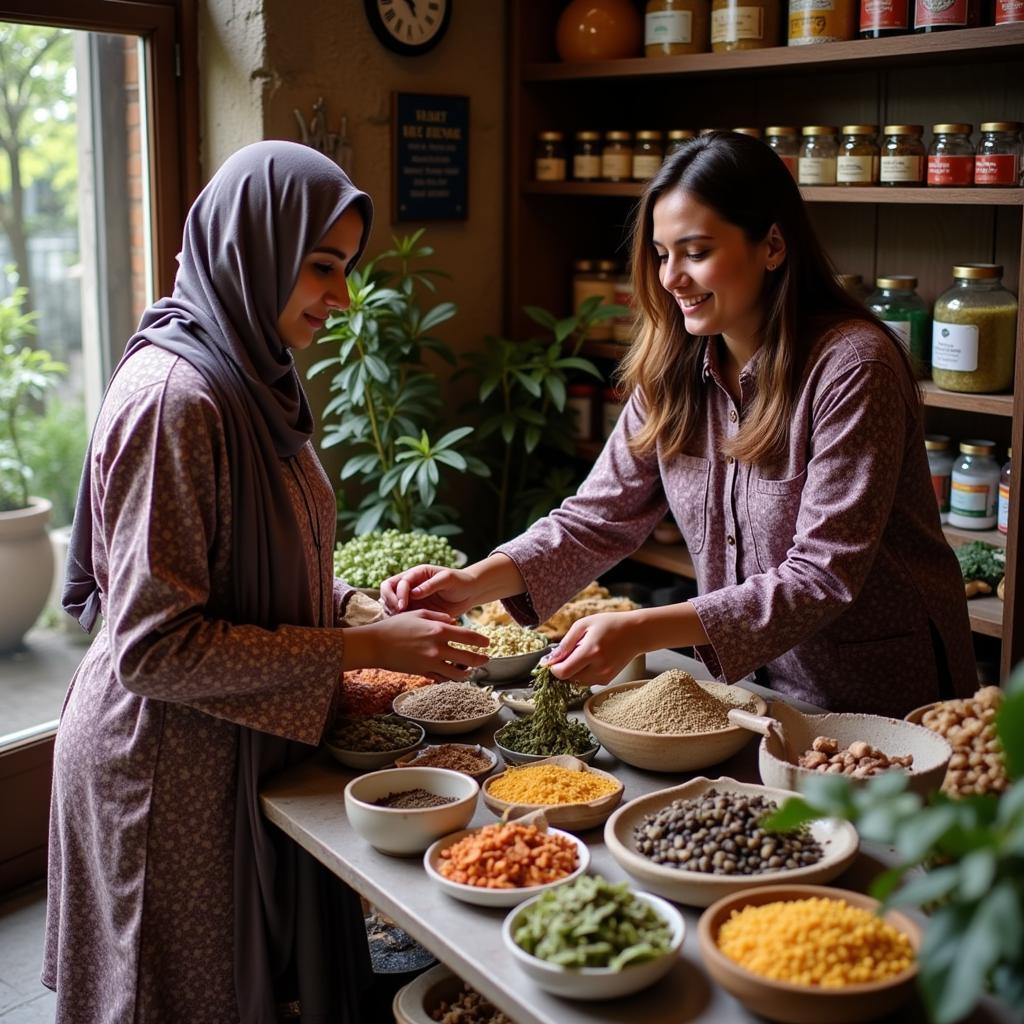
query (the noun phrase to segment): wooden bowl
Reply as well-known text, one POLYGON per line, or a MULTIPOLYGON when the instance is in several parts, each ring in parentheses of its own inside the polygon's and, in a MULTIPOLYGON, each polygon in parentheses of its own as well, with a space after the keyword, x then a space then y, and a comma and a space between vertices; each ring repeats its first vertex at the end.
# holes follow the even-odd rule
POLYGON ((751 875, 708 874, 658 864, 638 851, 633 836, 634 827, 644 818, 677 800, 697 799, 713 789, 720 793, 763 796, 781 805, 792 793, 735 781, 730 778, 709 779, 698 777, 683 784, 639 797, 618 809, 607 822, 604 832, 605 846, 617 862, 642 888, 679 903, 705 907, 724 897, 743 890, 757 887, 828 882, 840 875, 856 856, 859 846, 859 837, 853 825, 844 821, 825 819, 813 822, 808 828, 823 849, 823 857, 817 863, 793 869, 783 869, 751 875))
MULTIPOLYGON (((592 733, 608 751, 627 764, 657 772, 675 772, 701 769, 720 763, 738 752, 750 739, 748 731, 736 725, 711 732, 680 734, 661 734, 623 728, 603 721, 594 713, 610 696, 643 686, 649 680, 637 680, 609 688, 589 698, 584 705, 585 720, 592 733)), ((762 715, 768 707, 760 697, 739 687, 724 687, 745 699, 753 698, 762 715)))
MULTIPOLYGON (((499 756, 493 751, 478 744, 445 744, 462 748, 474 754, 487 758, 489 762, 489 766, 475 772, 461 772, 482 783, 499 764, 499 756)), ((416 762, 436 745, 429 744, 421 748, 412 751, 395 760, 395 767, 425 767, 416 762)))
MULTIPOLYGON (((726 956, 717 945, 719 930, 732 914, 745 906, 816 897, 845 900, 851 905, 874 911, 880 905, 873 898, 853 891, 808 885, 756 887, 721 899, 706 909, 698 923, 698 939, 703 961, 713 979, 756 1015, 789 1024, 859 1024, 891 1013, 908 1000, 913 992, 918 969, 916 961, 910 968, 887 980, 828 989, 772 980, 751 972, 726 956)), ((907 935, 916 955, 920 951, 921 929, 913 920, 899 912, 891 911, 884 915, 886 921, 907 935)))
POLYGON ((517 817, 530 811, 542 809, 549 824, 569 831, 582 831, 602 825, 621 801, 624 791, 624 785, 610 773, 590 767, 580 759, 569 755, 562 755, 539 760, 534 764, 551 764, 596 775, 614 782, 618 788, 613 792, 586 803, 562 804, 536 804, 514 803, 499 798, 490 794, 490 787, 498 780, 508 774, 508 769, 488 779, 482 786, 482 796, 484 804, 499 817, 507 813, 510 818, 517 817))

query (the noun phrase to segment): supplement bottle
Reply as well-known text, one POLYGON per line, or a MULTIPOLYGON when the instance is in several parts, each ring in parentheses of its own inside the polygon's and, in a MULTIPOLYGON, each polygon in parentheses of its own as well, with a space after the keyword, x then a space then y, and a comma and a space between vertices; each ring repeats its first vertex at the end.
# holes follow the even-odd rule
POLYGON ((952 468, 955 460, 953 455, 951 437, 944 435, 926 435, 925 442, 931 479, 939 510, 940 522, 945 524, 949 521, 952 468))
POLYGON ((1002 468, 999 486, 997 517, 997 529, 1004 534, 1008 534, 1008 527, 1010 500, 1010 488, 1012 453, 1012 449, 1008 449, 1006 462, 1002 468))
POLYGON ((951 476, 951 491, 949 524, 957 528, 982 530, 994 528, 997 523, 997 504, 1001 470, 994 458, 995 442, 987 440, 969 440, 960 443, 960 454, 954 463, 951 476))

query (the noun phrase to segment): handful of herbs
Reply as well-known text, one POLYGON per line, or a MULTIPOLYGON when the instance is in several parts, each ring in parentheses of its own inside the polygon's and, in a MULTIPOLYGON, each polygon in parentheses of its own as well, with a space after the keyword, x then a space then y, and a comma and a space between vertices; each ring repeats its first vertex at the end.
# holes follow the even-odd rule
POLYGON ((495 737, 501 745, 519 753, 546 756, 565 754, 578 755, 596 746, 597 742, 583 723, 568 717, 567 710, 569 703, 578 693, 578 688, 572 683, 553 676, 547 666, 539 666, 532 672, 534 715, 514 720, 500 730, 495 737))
POLYGON ((994 588, 1006 573, 1005 558, 1005 549, 982 541, 972 541, 954 549, 965 582, 976 581, 984 581, 994 588))

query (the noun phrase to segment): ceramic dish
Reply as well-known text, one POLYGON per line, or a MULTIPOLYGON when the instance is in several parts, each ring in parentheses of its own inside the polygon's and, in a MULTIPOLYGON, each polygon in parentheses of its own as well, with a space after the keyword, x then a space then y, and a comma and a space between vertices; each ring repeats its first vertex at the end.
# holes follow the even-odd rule
POLYGON ((685 937, 685 922, 678 910, 657 896, 642 892, 634 892, 635 897, 651 906, 670 925, 672 936, 670 950, 652 960, 626 966, 620 971, 593 967, 573 968, 556 965, 529 954, 515 943, 513 936, 519 918, 536 899, 532 899, 507 915, 502 927, 502 936, 505 947, 522 970, 540 987, 553 994, 572 999, 589 1000, 604 1000, 632 994, 652 985, 669 972, 676 963, 685 937))
POLYGON ((570 840, 577 846, 577 868, 561 879, 548 884, 507 889, 492 889, 468 885, 450 880, 440 873, 440 852, 478 829, 465 829, 446 836, 433 843, 424 855, 424 865, 427 875, 447 894, 466 903, 491 907, 506 907, 513 906, 531 897, 570 881, 585 873, 590 861, 589 849, 585 843, 570 833, 557 829, 547 830, 570 840))
MULTIPOLYGON (((532 688, 527 687, 498 691, 498 699, 503 706, 508 708, 518 715, 532 715, 535 709, 532 696, 532 688)), ((590 694, 589 687, 585 690, 581 691, 579 696, 570 700, 567 706, 567 710, 575 710, 581 708, 590 694)))
MULTIPOLYGON (((888 980, 826 989, 772 980, 745 969, 722 953, 717 944, 718 931, 734 910, 775 901, 820 897, 845 900, 851 905, 874 911, 880 906, 876 900, 857 892, 810 885, 759 887, 726 897, 711 905, 701 916, 698 926, 698 938, 703 961, 712 978, 757 1016, 791 1024, 859 1024, 895 1011, 912 996, 917 972, 917 964, 888 980)), ((892 911, 883 915, 888 922, 907 935, 916 954, 920 948, 921 932, 917 924, 905 915, 892 911)))
POLYGON ((550 652, 552 646, 548 645, 535 651, 514 655, 490 658, 487 663, 471 670, 471 677, 474 681, 501 684, 521 681, 527 678, 543 656, 550 652))
MULTIPOLYGON (((584 705, 585 720, 592 733, 607 750, 627 764, 658 772, 675 772, 701 769, 720 763, 738 752, 751 739, 744 729, 736 725, 710 732, 679 734, 661 734, 623 728, 603 721, 594 713, 610 696, 643 686, 648 680, 636 680, 606 689, 590 697, 584 705)), ((761 715, 768 707, 761 698, 742 688, 713 684, 740 699, 754 699, 761 715)))
POLYGON ((710 874, 679 869, 659 864, 637 851, 632 831, 641 820, 678 799, 688 800, 699 798, 712 789, 722 793, 766 797, 781 805, 792 793, 735 781, 730 778, 710 779, 699 777, 677 786, 640 797, 619 808, 607 821, 604 832, 605 846, 623 870, 642 887, 676 902, 692 906, 706 907, 723 897, 748 888, 798 883, 825 883, 839 876, 856 856, 859 846, 859 837, 853 825, 848 822, 831 819, 818 820, 809 826, 812 835, 822 847, 824 857, 816 863, 802 867, 749 875, 710 874))
MULTIPOLYGON (((500 759, 496 753, 478 744, 449 744, 461 748, 475 755, 488 759, 489 763, 488 767, 474 772, 461 772, 482 783, 498 765, 500 759)), ((395 761, 395 767, 401 768, 408 767, 429 767, 416 762, 428 752, 433 749, 434 745, 428 745, 404 755, 395 761)))
MULTIPOLYGON (((913 766, 906 771, 909 780, 908 789, 925 797, 941 787, 953 749, 944 738, 922 726, 900 720, 865 714, 841 713, 806 715, 782 702, 773 702, 767 716, 752 716, 736 711, 729 712, 731 719, 763 735, 759 747, 759 772, 763 783, 776 788, 798 790, 803 779, 820 773, 799 766, 796 762, 799 756, 809 749, 817 736, 836 738, 841 750, 856 741, 865 741, 888 755, 913 755, 913 766)), ((850 778, 854 786, 863 785, 867 780, 850 778)))
POLYGON ((391 768, 352 779, 344 789, 345 812, 354 830, 380 852, 398 856, 420 854, 438 838, 465 826, 472 817, 476 807, 479 786, 476 781, 463 773, 437 768, 391 768), (420 788, 438 795, 454 798, 453 802, 436 807, 404 809, 378 806, 375 801, 389 794, 420 788))
POLYGON ((548 763, 575 770, 588 772, 614 782, 617 787, 615 791, 599 798, 585 803, 561 804, 538 804, 512 803, 492 795, 489 790, 493 784, 507 774, 508 770, 491 777, 482 785, 482 801, 498 817, 507 814, 509 818, 542 808, 549 824, 569 831, 581 831, 600 826, 620 803, 624 792, 624 785, 610 773, 588 767, 581 759, 568 755, 542 759, 534 763, 543 764, 548 763))
MULTIPOLYGON (((545 760, 552 755, 538 755, 521 753, 505 747, 501 742, 501 736, 507 726, 504 726, 494 734, 494 743, 506 762, 510 764, 524 764, 533 763, 545 760)), ((588 764, 592 763, 600 748, 600 744, 595 744, 592 748, 579 754, 567 756, 574 756, 588 764)))
POLYGON ((393 999, 392 1008, 395 1024, 436 1024, 432 1014, 443 1002, 450 1004, 457 998, 463 987, 463 981, 443 964, 437 964, 416 977, 397 991, 393 999))
POLYGON ((384 751, 359 751, 349 750, 336 746, 325 740, 323 745, 335 760, 347 767, 361 771, 371 771, 392 766, 396 758, 415 750, 423 741, 425 733, 422 726, 416 726, 419 730, 419 738, 414 743, 390 750, 384 751))
POLYGON ((496 720, 500 712, 500 705, 496 697, 492 696, 493 710, 485 714, 466 719, 450 720, 438 720, 416 717, 403 711, 409 699, 417 695, 421 690, 411 690, 396 696, 392 705, 396 714, 409 721, 413 722, 434 735, 459 735, 475 731, 491 724, 496 720))

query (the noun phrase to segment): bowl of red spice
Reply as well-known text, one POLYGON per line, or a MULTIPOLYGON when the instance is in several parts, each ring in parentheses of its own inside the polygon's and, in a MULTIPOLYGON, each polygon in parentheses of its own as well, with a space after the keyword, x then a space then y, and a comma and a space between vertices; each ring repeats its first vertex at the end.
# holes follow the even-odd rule
POLYGON ((436 767, 462 772, 481 782, 496 768, 499 762, 498 754, 477 744, 442 743, 429 745, 398 758, 395 762, 395 767, 436 767))

